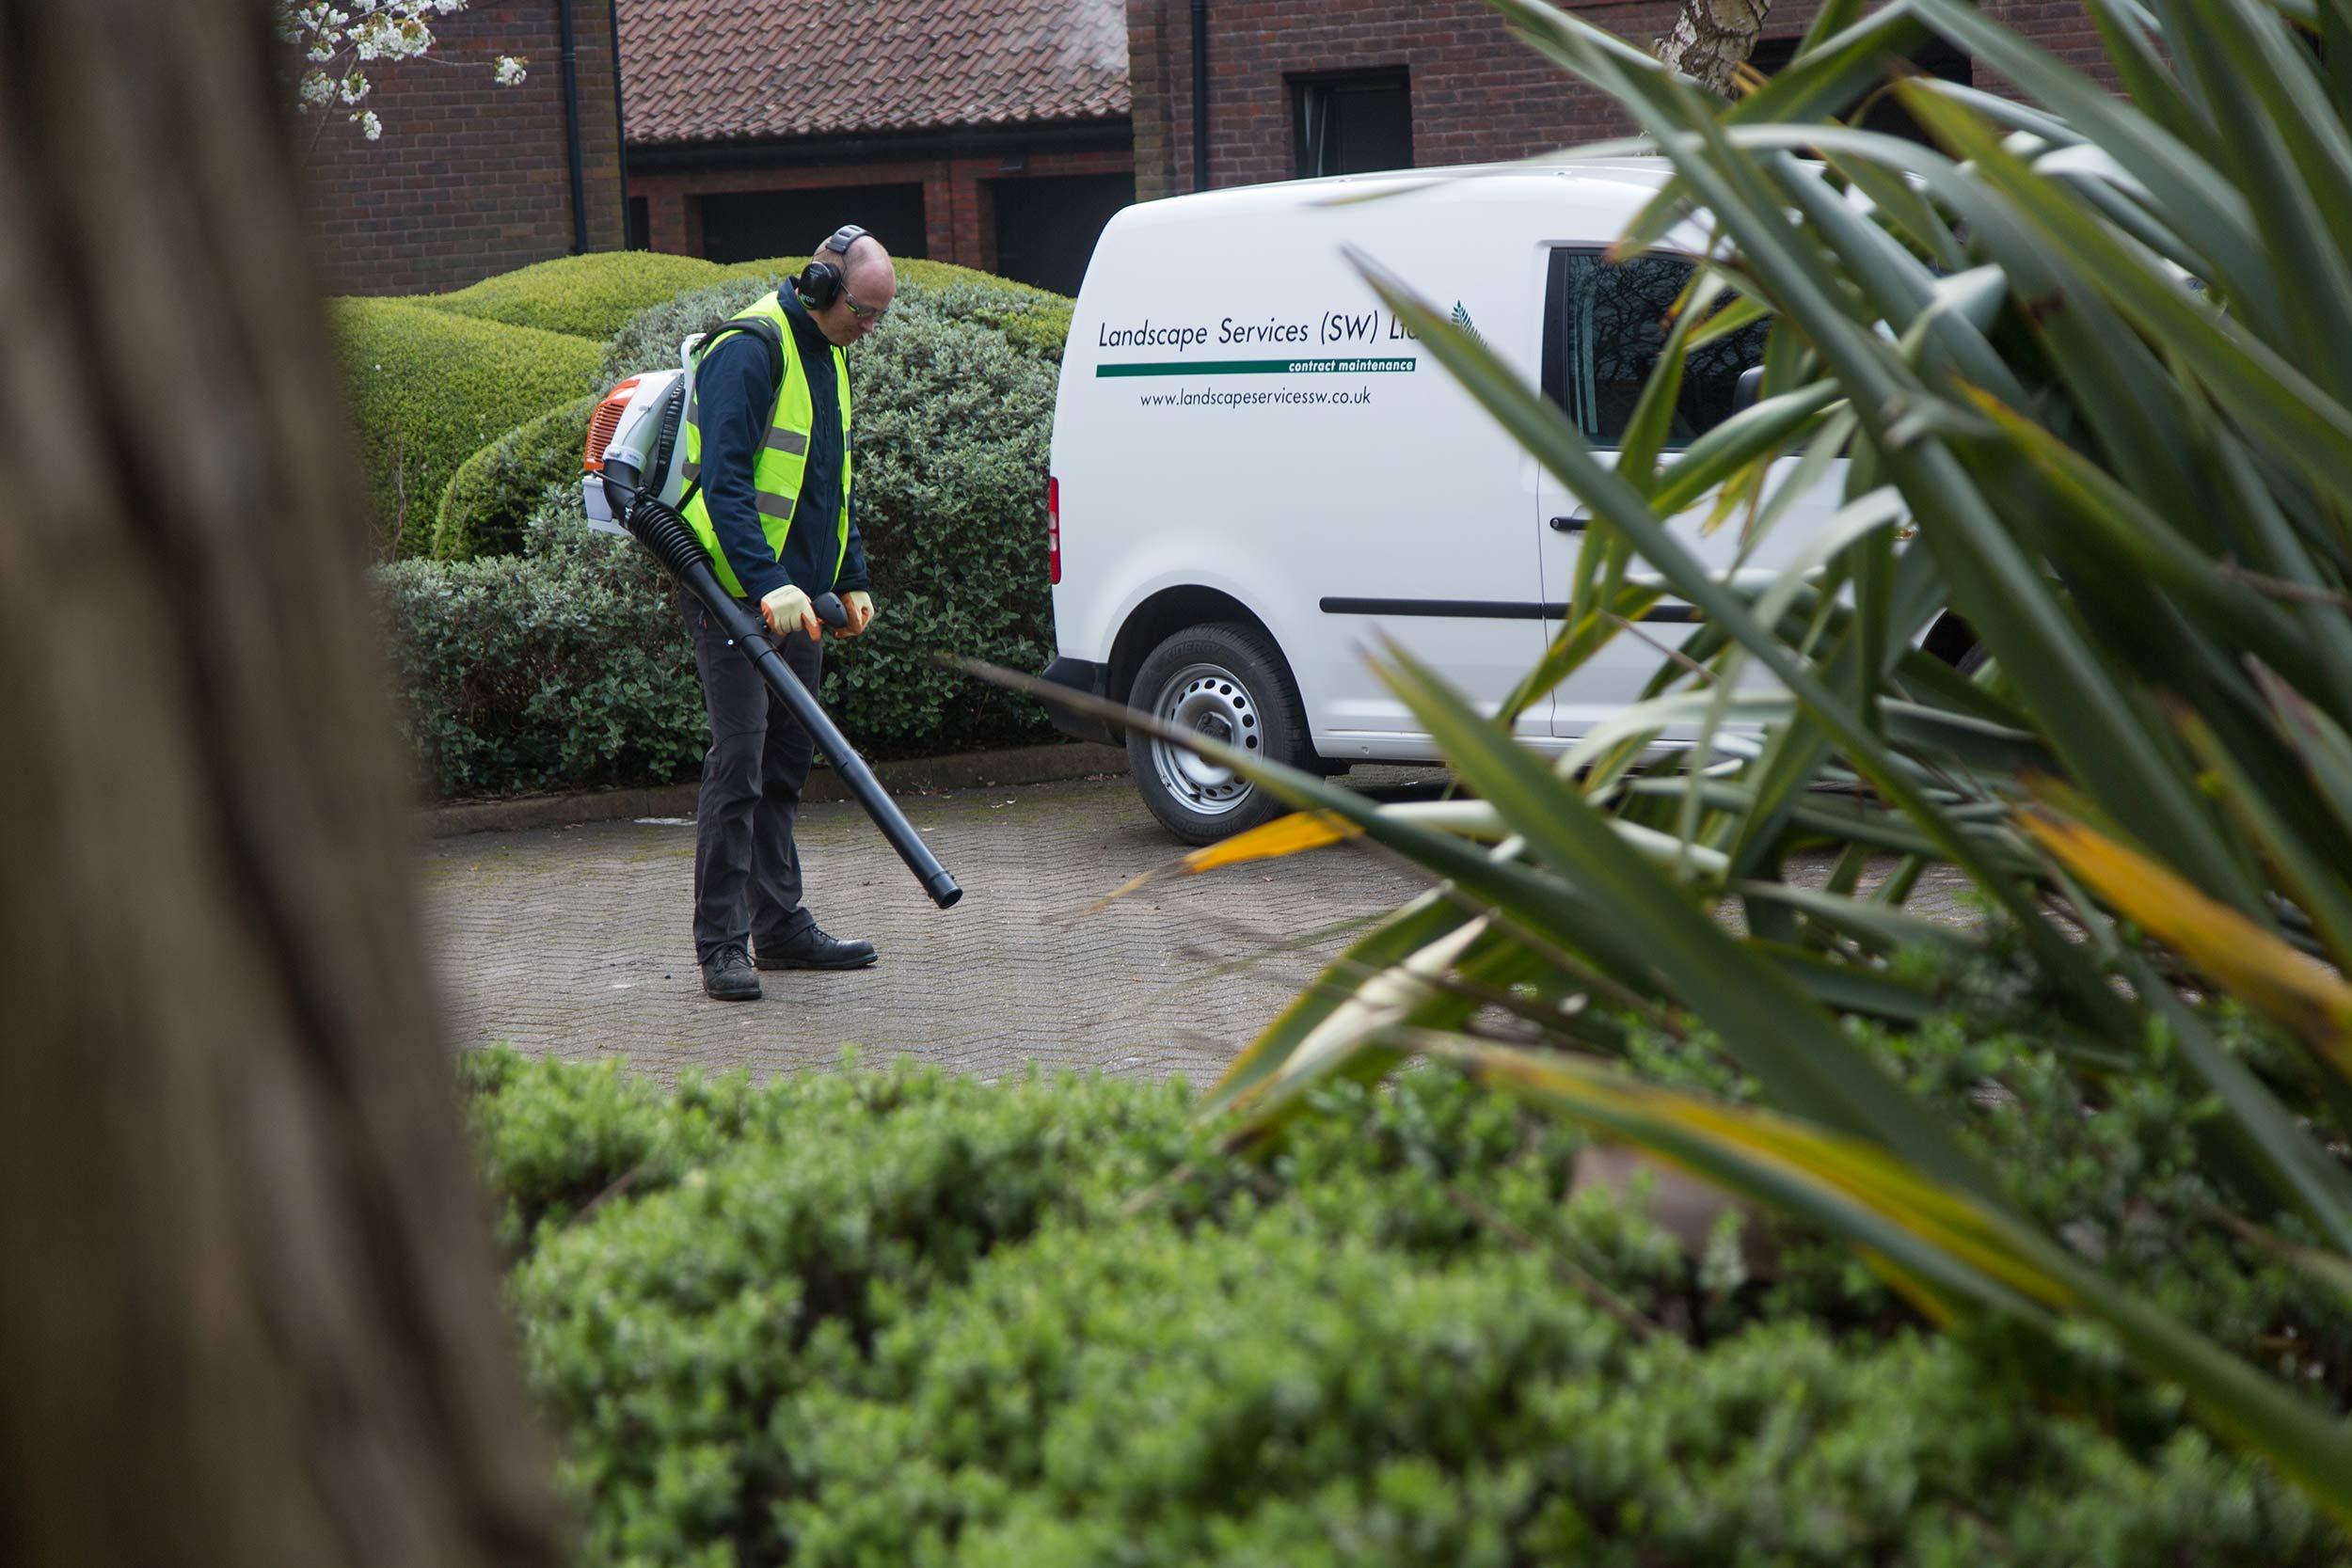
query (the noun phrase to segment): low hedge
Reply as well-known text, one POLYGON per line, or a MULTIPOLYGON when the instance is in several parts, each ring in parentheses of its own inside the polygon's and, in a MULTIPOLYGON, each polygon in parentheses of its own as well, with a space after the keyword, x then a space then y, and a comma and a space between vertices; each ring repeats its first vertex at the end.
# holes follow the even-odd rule
MULTIPOLYGON (((1070 301, 961 268, 913 262, 889 325, 858 350, 860 512, 881 616, 866 637, 829 644, 823 700, 866 753, 882 759, 1046 740, 1052 731, 1041 707, 941 668, 930 656, 944 650, 1024 669, 1041 669, 1052 646, 1041 506, 1057 366, 1070 301)), ((580 455, 593 396, 547 406, 470 453, 443 488, 430 544, 435 561, 385 575, 386 612, 405 717, 424 788, 437 799, 586 784, 663 783, 691 775, 705 743, 699 693, 668 583, 628 546, 589 545, 577 491, 580 455), (564 616, 566 603, 595 604, 608 631, 600 639, 564 616), (554 543, 533 564, 491 564, 529 538, 554 543)), ((347 350, 408 335, 456 334, 461 345, 441 364, 415 343, 366 361, 380 381, 414 383, 444 400, 479 385, 467 357, 549 335, 386 302, 360 302, 347 350)), ((682 336, 734 312, 775 284, 758 263, 737 277, 637 312, 591 371, 568 337, 572 392, 669 362, 682 336)), ((389 389, 364 417, 379 431, 403 427, 389 389)), ((546 380, 517 381, 518 404, 545 394, 546 380)), ((419 552, 413 477, 405 553, 419 552)))
MULTIPOLYGON (((1579 1139, 1433 1070, 1376 1092, 1340 1087, 1263 1170, 1217 1156, 1188 1123, 1182 1086, 1071 1080, 987 1085, 921 1070, 684 1083, 668 1095, 613 1071, 493 1054, 468 1061, 478 1142, 501 1212, 529 1379, 564 1435, 590 1563, 905 1565, 1620 1564, 1661 1568, 2344 1563, 2345 1538, 2262 1466, 2216 1447, 2166 1394, 2130 1384, 2096 1342, 2056 1368, 1996 1329, 1927 1337, 1843 1257, 1775 1229, 1776 1275, 1748 1278, 1731 1228, 1692 1259, 1629 1201, 1570 1189, 1579 1139)), ((2085 1169, 2063 1148, 2032 1164, 2077 1199, 2105 1187, 2176 1219, 2178 1195, 2140 1187, 2140 1171, 2085 1169)), ((2032 1060, 2030 1043, 1936 1045, 1918 1077, 2032 1060)), ((1980 1125, 2017 1111, 1977 1103, 1980 1125)))
MULTIPOLYGON (((926 295, 961 295, 985 303, 977 312, 948 306, 957 314, 980 313, 1020 348, 1058 365, 1075 301, 1067 296, 972 268, 921 260, 893 259, 903 302, 926 295)), ((748 279, 761 284, 746 299, 778 287, 805 263, 800 259, 780 258, 735 264, 725 269, 728 279, 748 279)), ((904 312, 894 306, 893 320, 904 312)))
POLYGON ((356 440, 372 503, 379 558, 421 554, 428 548, 442 495, 459 466, 480 449, 527 420, 586 390, 600 357, 599 344, 578 337, 471 318, 399 300, 342 299, 331 305, 356 440))
MULTIPOLYGON (((1069 300, 955 266, 911 262, 887 325, 862 341, 853 356, 860 518, 880 613, 872 630, 856 640, 829 645, 823 698, 859 746, 881 755, 920 755, 1044 740, 1053 732, 1041 705, 940 669, 930 656, 943 650, 1026 670, 1041 669, 1052 646, 1043 510, 1052 420, 1069 300)), ((739 310, 776 284, 758 263, 739 279, 686 295, 643 313, 616 335, 600 373, 610 380, 671 362, 683 337, 739 310)))
MULTIPOLYGON (((1069 298, 968 269, 943 263, 908 262, 899 264, 900 293, 884 325, 861 342, 852 359, 853 378, 870 356, 885 352, 900 327, 919 317, 943 318, 982 325, 1007 336, 1020 349, 1057 368, 1073 302, 1069 298)), ((675 366, 681 340, 730 316, 783 284, 783 275, 798 263, 760 262, 734 266, 722 279, 648 308, 628 319, 610 339, 596 378, 598 390, 628 374, 675 366)))
MULTIPOLYGON (((1044 290, 977 269, 939 261, 894 257, 893 267, 902 286, 911 283, 922 289, 939 289, 961 283, 975 284, 1006 293, 1016 293, 1048 298, 1062 298, 1044 290)), ((724 265, 724 273, 728 277, 764 279, 770 288, 778 286, 785 277, 800 273, 807 258, 777 257, 724 265)))
POLYGON ((726 268, 700 258, 641 250, 606 252, 558 258, 490 277, 461 291, 415 298, 414 302, 439 310, 592 339, 601 344, 638 311, 695 288, 707 286, 726 276, 726 268))
POLYGON ((560 787, 660 783, 691 776, 707 743, 707 725, 691 648, 669 580, 634 542, 590 533, 580 520, 577 484, 559 485, 527 537, 527 554, 464 562, 407 561, 378 569, 376 589, 395 684, 395 707, 425 795, 444 799, 560 787))
POLYGON ((860 523, 879 609, 874 627, 828 657, 827 698, 877 746, 898 752, 936 752, 1043 740, 1053 732, 1041 705, 938 667, 931 656, 942 651, 1026 671, 1042 670, 1054 647, 1043 506, 1057 371, 977 315, 957 315, 951 295, 932 293, 861 345, 858 361, 857 483, 860 523))
MULTIPOLYGON (((525 530, 525 554, 458 562, 411 560, 378 568, 378 601, 393 669, 395 706, 423 795, 440 800, 552 788, 667 784, 693 777, 708 737, 698 681, 671 581, 634 543, 587 531, 578 485, 566 479, 549 489, 525 530)), ((1012 701, 930 660, 928 646, 975 651, 1034 668, 1043 644, 1000 624, 993 640, 984 633, 978 611, 914 594, 894 602, 886 573, 878 586, 884 618, 857 641, 829 640, 822 701, 869 760, 1041 741, 1050 731, 1036 705, 1012 701)))
MULTIPOLYGON (((633 312, 617 332, 586 391, 589 400, 539 414, 501 436, 464 462, 440 498, 430 552, 439 560, 466 560, 516 549, 530 509, 550 483, 575 475, 595 398, 628 374, 671 366, 681 339, 738 310, 777 284, 763 263, 753 263, 745 274, 633 312)), ((936 335, 942 321, 992 333, 1027 359, 1057 366, 1070 321, 1069 300, 960 267, 914 262, 890 329, 866 341, 858 363, 886 366, 902 352, 895 341, 912 333, 936 335)), ((930 388, 902 388, 901 379, 884 375, 877 391, 861 390, 861 407, 870 415, 898 393, 928 397, 930 388)), ((1043 420, 1049 433, 1053 395, 1047 388, 1041 414, 1036 397, 1017 398, 1008 412, 1013 419, 1043 420)), ((1014 508, 1016 532, 1032 528, 1026 494, 1014 508)), ((889 513, 888 497, 877 498, 870 474, 866 494, 889 513)), ((977 471, 993 483, 997 464, 983 463, 977 471)), ((1035 487, 1015 474, 1022 491, 1035 487)), ((721 269, 697 261, 715 276, 721 269)))
POLYGON ((594 393, 538 415, 480 450, 458 467, 440 500, 430 553, 438 561, 462 561, 520 550, 528 519, 539 499, 558 484, 580 484, 587 431, 600 397, 594 393))

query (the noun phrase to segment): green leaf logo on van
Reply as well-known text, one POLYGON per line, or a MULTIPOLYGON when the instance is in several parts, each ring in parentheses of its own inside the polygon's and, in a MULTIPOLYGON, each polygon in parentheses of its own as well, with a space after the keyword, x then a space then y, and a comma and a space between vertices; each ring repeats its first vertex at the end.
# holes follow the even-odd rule
POLYGON ((1464 304, 1457 299, 1451 315, 1452 323, 1484 347, 1483 336, 1478 332, 1464 304))

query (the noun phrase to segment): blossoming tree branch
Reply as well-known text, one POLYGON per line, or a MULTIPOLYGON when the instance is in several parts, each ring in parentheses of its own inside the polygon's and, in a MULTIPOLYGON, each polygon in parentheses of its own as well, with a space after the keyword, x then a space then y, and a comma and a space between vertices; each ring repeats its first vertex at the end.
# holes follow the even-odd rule
MULTIPOLYGON (((306 67, 296 80, 297 103, 304 113, 344 107, 368 141, 379 138, 383 128, 378 115, 361 104, 372 89, 366 68, 373 64, 422 57, 435 46, 432 19, 464 10, 469 0, 345 0, 339 6, 324 0, 274 0, 280 35, 299 51, 306 67)), ((501 55, 492 69, 496 82, 509 87, 526 79, 526 60, 501 55)))

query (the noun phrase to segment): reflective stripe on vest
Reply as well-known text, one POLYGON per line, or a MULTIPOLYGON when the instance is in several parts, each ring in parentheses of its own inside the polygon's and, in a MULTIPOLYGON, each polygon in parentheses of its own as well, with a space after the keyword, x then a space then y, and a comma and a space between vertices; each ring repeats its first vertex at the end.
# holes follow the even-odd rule
MULTIPOLYGON (((785 372, 763 444, 755 455, 753 483, 762 531, 774 560, 780 560, 796 514, 816 413, 790 320, 772 292, 730 319, 762 318, 773 322, 783 337, 785 372)), ((845 352, 832 349, 843 436, 840 510, 835 521, 836 552, 833 571, 826 583, 799 585, 814 595, 831 590, 846 557, 851 477, 850 401, 845 352)), ((730 594, 741 598, 747 593, 725 557, 707 509, 704 490, 698 487, 682 514, 713 562, 715 575, 730 594)), ((698 400, 690 400, 683 426, 686 477, 696 478, 702 473, 698 400)), ((705 354, 721 334, 713 334, 697 352, 705 354)))

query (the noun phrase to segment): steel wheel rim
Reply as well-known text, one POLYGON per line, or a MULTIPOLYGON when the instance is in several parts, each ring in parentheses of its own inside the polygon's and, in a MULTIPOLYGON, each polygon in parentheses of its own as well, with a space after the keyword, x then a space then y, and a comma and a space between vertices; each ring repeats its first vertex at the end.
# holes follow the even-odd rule
MULTIPOLYGON (((1228 669, 1204 661, 1185 665, 1164 682, 1150 710, 1166 724, 1207 735, 1255 754, 1263 755, 1263 728, 1259 707, 1247 686, 1228 669)), ((1151 747, 1155 774, 1167 793, 1192 812, 1204 816, 1222 816, 1240 809, 1254 793, 1255 785, 1225 767, 1154 736, 1151 747)))

